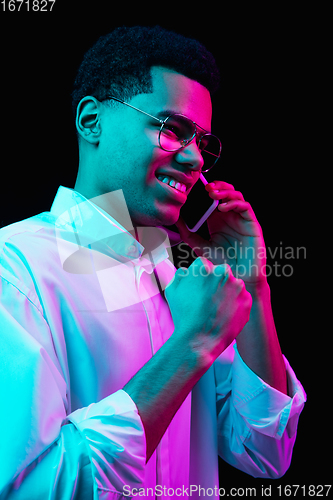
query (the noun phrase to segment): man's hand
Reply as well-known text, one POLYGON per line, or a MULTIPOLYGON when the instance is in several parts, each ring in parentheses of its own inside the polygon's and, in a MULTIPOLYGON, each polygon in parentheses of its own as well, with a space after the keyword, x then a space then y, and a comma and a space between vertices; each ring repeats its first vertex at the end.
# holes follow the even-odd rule
POLYGON ((130 396, 136 404, 145 429, 147 448, 147 460, 149 459, 178 409, 194 386, 219 355, 234 339, 240 332, 249 318, 251 307, 251 296, 246 290, 242 280, 235 279, 228 265, 213 266, 207 259, 200 257, 187 270, 178 269, 172 282, 166 287, 165 292, 171 311, 175 328, 171 336, 155 354, 123 388, 130 396))
POLYGON ((247 290, 252 294, 252 305, 250 318, 237 338, 238 350, 243 360, 256 374, 273 387, 284 393, 287 392, 285 368, 278 339, 275 328, 270 299, 270 292, 266 277, 266 251, 261 228, 249 203, 245 201, 242 194, 235 190, 233 186, 225 182, 217 180, 205 186, 211 198, 222 201, 207 220, 210 237, 208 242, 197 234, 189 232, 183 221, 179 218, 177 225, 183 241, 190 245, 197 255, 202 255, 210 260, 215 264, 225 263, 229 264, 235 276, 243 279, 247 290))
POLYGON ((207 220, 210 237, 209 242, 197 234, 189 231, 181 217, 176 224, 184 241, 193 248, 197 255, 206 257, 216 265, 224 263, 229 264, 235 276, 243 279, 245 283, 254 284, 266 280, 265 272, 266 256, 265 245, 261 228, 250 204, 244 200, 243 195, 230 184, 217 180, 204 186, 212 199, 222 201, 207 220))
POLYGON ((254 276, 244 249, 254 248, 254 258, 251 265, 257 263, 260 272, 265 262, 264 256, 259 256, 264 244, 261 230, 251 207, 231 185, 221 181, 205 186, 211 197, 228 203, 219 207, 208 219, 211 238, 209 242, 190 232, 181 220, 177 223, 184 241, 195 248, 198 255, 206 254, 208 247, 213 252, 215 248, 224 249, 225 255, 219 258, 218 253, 209 255, 209 260, 203 257, 196 259, 188 269, 178 269, 173 280, 165 289, 165 295, 170 307, 175 327, 174 333, 156 353, 123 388, 137 405, 145 429, 147 446, 147 461, 152 454, 177 410, 193 387, 217 357, 237 337, 238 351, 247 365, 265 381, 282 392, 286 393, 286 374, 271 310, 268 285, 265 277, 261 274, 254 276), (246 290, 243 281, 235 278, 229 266, 228 261, 239 274, 243 274, 244 280, 252 295, 246 290), (244 265, 246 269, 234 267, 244 265), (233 248, 236 258, 232 259, 233 248), (217 266, 208 261, 212 259, 217 266))
POLYGON ((208 367, 228 346, 241 331, 249 319, 252 300, 250 293, 246 291, 243 281, 234 277, 229 266, 225 264, 215 266, 207 259, 200 257, 194 261, 188 269, 178 269, 173 280, 165 289, 165 295, 171 311, 175 327, 173 336, 178 339, 185 348, 195 350, 199 356, 203 356, 202 363, 208 367))

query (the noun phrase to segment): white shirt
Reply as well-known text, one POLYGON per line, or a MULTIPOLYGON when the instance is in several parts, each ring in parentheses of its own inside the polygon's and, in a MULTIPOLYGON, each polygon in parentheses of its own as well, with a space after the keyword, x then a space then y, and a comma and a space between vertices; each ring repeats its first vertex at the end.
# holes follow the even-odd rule
POLYGON ((217 453, 230 464, 256 477, 281 477, 289 466, 299 415, 306 399, 305 393, 285 357, 288 379, 289 397, 271 387, 252 372, 240 357, 235 344, 226 349, 195 387, 178 411, 149 462, 145 465, 145 440, 144 429, 135 404, 122 388, 173 333, 173 321, 163 291, 175 273, 163 234, 155 228, 147 228, 157 240, 147 255, 145 249, 127 230, 101 209, 75 191, 60 187, 50 211, 11 225, 0 230, 0 377, 1 402, 0 425, 2 432, 0 452, 0 491, 4 498, 37 499, 112 499, 127 498, 143 487, 147 498, 170 498, 170 491, 177 498, 190 496, 199 498, 194 485, 210 488, 218 487, 217 453))

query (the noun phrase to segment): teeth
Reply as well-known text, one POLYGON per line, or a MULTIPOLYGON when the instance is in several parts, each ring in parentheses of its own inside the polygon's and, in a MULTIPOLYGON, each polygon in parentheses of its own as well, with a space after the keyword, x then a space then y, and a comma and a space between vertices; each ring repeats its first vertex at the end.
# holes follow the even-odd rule
POLYGON ((186 191, 186 187, 185 184, 183 184, 170 177, 165 176, 161 175, 162 176, 158 176, 158 178, 161 182, 169 184, 170 186, 179 191, 184 192, 186 191))

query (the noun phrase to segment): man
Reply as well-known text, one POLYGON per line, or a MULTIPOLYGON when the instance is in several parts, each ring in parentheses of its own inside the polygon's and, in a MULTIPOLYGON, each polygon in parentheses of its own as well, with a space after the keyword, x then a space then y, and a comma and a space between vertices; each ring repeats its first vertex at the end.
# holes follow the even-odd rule
POLYGON ((60 188, 50 211, 1 230, 1 381, 6 410, 0 413, 3 432, 0 490, 3 498, 109 499, 133 496, 180 497, 218 496, 217 454, 236 467, 256 477, 279 477, 289 468, 298 420, 306 395, 281 351, 274 325, 267 282, 264 274, 263 237, 252 208, 231 185, 219 180, 205 186, 211 198, 222 202, 209 219, 210 242, 190 233, 179 216, 180 210, 204 166, 203 151, 209 138, 212 112, 211 95, 217 88, 218 73, 212 56, 199 43, 159 28, 120 28, 100 39, 84 58, 76 79, 73 98, 79 146, 79 170, 74 190, 60 188), (177 223, 182 238, 202 256, 206 248, 237 251, 240 246, 254 249, 252 262, 238 252, 234 272, 241 266, 244 281, 237 279, 224 259, 199 257, 188 269, 175 270, 167 254, 167 237, 158 227, 177 223))

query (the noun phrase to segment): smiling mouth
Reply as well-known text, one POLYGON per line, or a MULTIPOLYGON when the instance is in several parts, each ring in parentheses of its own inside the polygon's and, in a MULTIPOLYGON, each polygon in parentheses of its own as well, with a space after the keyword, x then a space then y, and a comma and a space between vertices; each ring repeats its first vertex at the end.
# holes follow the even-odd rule
POLYGON ((168 185, 168 186, 181 193, 185 193, 187 188, 186 189, 186 185, 178 181, 170 176, 167 176, 163 174, 164 175, 158 175, 157 178, 159 181, 163 183, 168 185))

